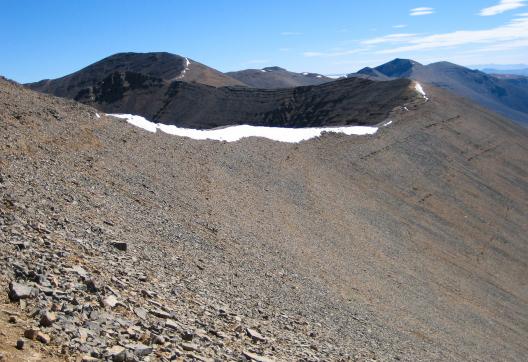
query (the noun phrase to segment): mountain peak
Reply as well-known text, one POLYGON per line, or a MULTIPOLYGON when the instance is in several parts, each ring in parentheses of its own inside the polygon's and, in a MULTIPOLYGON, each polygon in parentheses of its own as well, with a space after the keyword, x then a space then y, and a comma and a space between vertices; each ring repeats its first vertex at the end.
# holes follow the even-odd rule
POLYGON ((278 66, 272 66, 268 67, 262 68, 262 70, 269 71, 287 71, 287 70, 278 66))
POLYGON ((378 71, 389 77, 403 77, 407 76, 411 73, 414 67, 415 68, 424 66, 420 63, 410 59, 406 59, 396 58, 396 59, 381 65, 375 68, 378 71))

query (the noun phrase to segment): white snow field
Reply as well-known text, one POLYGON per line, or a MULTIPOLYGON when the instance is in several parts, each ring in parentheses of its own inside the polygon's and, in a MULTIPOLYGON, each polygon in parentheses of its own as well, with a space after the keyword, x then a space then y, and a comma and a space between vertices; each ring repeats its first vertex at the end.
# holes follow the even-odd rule
MULTIPOLYGON (((135 126, 154 133, 160 131, 172 135, 191 138, 197 140, 212 140, 232 142, 249 137, 260 137, 281 142, 296 143, 320 136, 324 132, 342 133, 348 135, 371 135, 377 133, 378 127, 368 126, 354 126, 310 128, 292 128, 239 125, 231 126, 220 128, 203 130, 184 128, 152 122, 140 116, 128 114, 108 114, 111 116, 126 120, 129 123, 135 126)), ((389 126, 390 122, 382 126, 389 126)))

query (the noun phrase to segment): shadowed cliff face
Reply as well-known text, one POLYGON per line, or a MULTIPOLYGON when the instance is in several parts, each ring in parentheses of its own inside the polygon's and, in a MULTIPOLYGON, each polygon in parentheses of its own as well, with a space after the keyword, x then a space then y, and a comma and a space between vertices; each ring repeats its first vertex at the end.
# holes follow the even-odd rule
MULTIPOLYGON (((232 143, 189 140, 161 133, 151 134, 111 117, 95 115, 95 108, 37 93, 0 80, 0 125, 5 142, 0 143, 0 216, 3 223, 0 235, 0 284, 5 292, 10 279, 20 278, 20 261, 49 273, 71 262, 88 270, 97 285, 110 286, 127 305, 159 309, 159 304, 176 315, 182 331, 207 330, 207 338, 194 338, 198 351, 182 353, 236 361, 248 348, 278 360, 305 359, 413 360, 524 361, 527 354, 528 323, 526 282, 528 253, 528 135, 527 130, 442 90, 424 86, 430 100, 392 113, 393 123, 372 136, 353 137, 331 134, 295 145, 254 138, 232 143), (239 330, 258 327, 267 342, 256 341, 239 330), (128 252, 116 251, 111 241, 128 242, 128 252), (32 242, 24 250, 15 245, 20 239, 32 242)), ((102 337, 107 347, 131 338, 121 323, 140 326, 181 344, 181 334, 162 328, 166 321, 150 313, 144 321, 123 307, 104 312, 120 324, 102 337)), ((99 311, 98 295, 75 290, 75 299, 99 311)), ((81 282, 58 283, 56 294, 70 296, 81 282)), ((30 307, 20 314, 33 323, 35 300, 28 300, 30 307)), ((67 329, 48 332, 69 342, 67 329)), ((86 328, 95 328, 100 320, 79 322, 86 328)), ((59 324, 71 317, 58 310, 59 324)), ((153 345, 155 353, 166 354, 160 346, 153 345)), ((56 276, 68 279, 72 272, 56 276)))

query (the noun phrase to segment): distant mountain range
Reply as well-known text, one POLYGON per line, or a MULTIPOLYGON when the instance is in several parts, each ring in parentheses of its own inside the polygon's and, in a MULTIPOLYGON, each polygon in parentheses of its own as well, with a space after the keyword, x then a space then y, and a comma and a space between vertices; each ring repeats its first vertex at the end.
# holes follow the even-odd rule
POLYGON ((371 84, 372 81, 392 81, 399 78, 408 78, 426 84, 446 89, 459 96, 465 97, 485 107, 522 124, 528 125, 528 78, 518 75, 489 74, 447 62, 440 62, 424 65, 410 59, 397 59, 373 68, 365 68, 347 75, 348 80, 337 80, 315 73, 295 73, 279 67, 271 67, 224 73, 188 58, 168 53, 119 53, 106 58, 65 77, 26 84, 30 89, 76 100, 96 107, 106 112, 134 113, 155 121, 202 128, 214 127, 229 124, 277 125, 299 127, 314 125, 372 124, 388 113, 390 107, 407 102, 411 97, 405 90, 410 83, 396 82, 389 85, 371 84), (358 111, 365 109, 366 102, 372 102, 372 112, 368 116, 358 111), (362 82, 349 80, 351 78, 363 78, 362 82), (363 94, 358 90, 364 88, 363 94))
POLYGON ((440 62, 424 65, 410 59, 396 59, 374 68, 364 68, 356 73, 351 73, 347 77, 359 77, 382 81, 398 78, 408 78, 449 90, 455 94, 468 98, 485 107, 523 124, 528 125, 528 87, 525 80, 521 77, 513 77, 495 76, 447 62, 440 62))
POLYGON ((488 74, 496 75, 498 74, 503 75, 501 74, 510 75, 515 75, 528 76, 528 66, 527 68, 515 69, 506 69, 486 68, 485 68, 480 71, 487 73, 488 74))

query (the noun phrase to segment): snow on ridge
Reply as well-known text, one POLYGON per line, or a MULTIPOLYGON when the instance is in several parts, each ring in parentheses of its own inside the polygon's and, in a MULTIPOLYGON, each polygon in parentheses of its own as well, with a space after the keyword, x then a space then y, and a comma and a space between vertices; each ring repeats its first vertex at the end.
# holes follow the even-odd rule
MULTIPOLYGON (((122 119, 135 126, 154 133, 159 130, 167 134, 199 140, 212 140, 232 142, 238 141, 243 138, 252 137, 261 137, 276 141, 290 143, 296 143, 320 136, 324 132, 342 133, 348 135, 371 135, 377 133, 378 127, 366 126, 323 127, 297 128, 267 127, 261 126, 239 125, 220 128, 203 130, 183 128, 172 125, 167 125, 148 121, 144 117, 128 114, 109 114, 112 116, 122 119)), ((387 126, 393 122, 388 122, 381 126, 387 126)))
POLYGON ((185 57, 185 66, 182 72, 181 73, 177 78, 178 79, 180 79, 184 77, 186 72, 189 70, 189 66, 191 63, 187 57, 185 57))
POLYGON ((416 82, 415 89, 418 93, 422 95, 425 100, 427 101, 430 99, 427 96, 420 83, 416 82))

